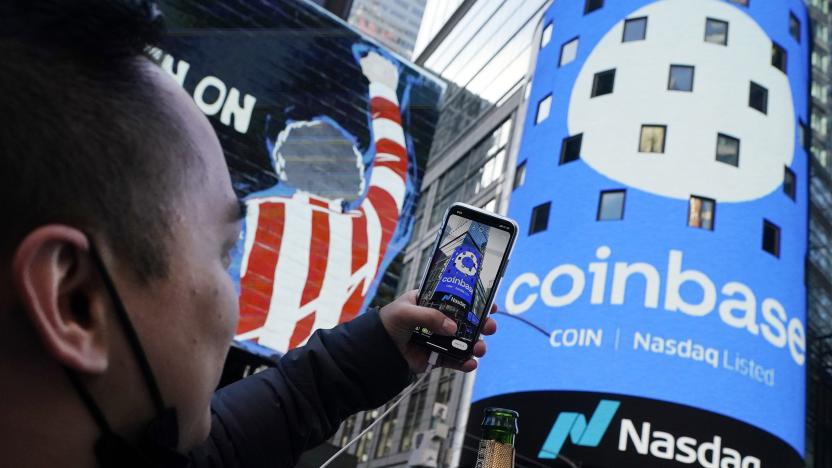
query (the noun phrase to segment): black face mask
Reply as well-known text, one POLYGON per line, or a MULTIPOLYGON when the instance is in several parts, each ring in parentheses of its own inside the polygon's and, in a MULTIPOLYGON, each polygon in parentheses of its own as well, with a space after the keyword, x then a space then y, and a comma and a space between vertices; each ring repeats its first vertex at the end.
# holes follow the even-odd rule
POLYGON ((135 330, 109 273, 90 236, 88 236, 91 255, 112 300, 116 315, 124 331, 146 384, 157 416, 148 423, 140 440, 135 445, 113 431, 105 416, 76 372, 66 368, 69 378, 91 415, 102 432, 94 447, 97 461, 101 468, 171 468, 186 467, 189 461, 187 457, 177 451, 179 437, 177 416, 175 408, 165 406, 155 378, 135 330))

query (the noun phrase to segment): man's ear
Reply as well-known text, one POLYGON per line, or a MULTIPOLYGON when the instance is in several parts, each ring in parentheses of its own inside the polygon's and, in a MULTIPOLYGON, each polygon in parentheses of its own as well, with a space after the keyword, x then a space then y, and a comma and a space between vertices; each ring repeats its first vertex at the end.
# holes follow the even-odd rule
POLYGON ((17 299, 37 333, 46 351, 62 365, 80 372, 95 374, 104 372, 108 366, 108 309, 111 303, 91 256, 89 241, 86 235, 80 230, 63 225, 47 225, 30 232, 19 245, 14 254, 12 266, 12 279, 17 299))

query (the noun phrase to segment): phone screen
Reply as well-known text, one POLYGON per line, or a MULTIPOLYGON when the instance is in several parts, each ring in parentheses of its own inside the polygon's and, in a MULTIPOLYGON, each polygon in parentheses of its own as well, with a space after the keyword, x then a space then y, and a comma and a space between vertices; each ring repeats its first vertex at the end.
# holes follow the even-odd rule
POLYGON ((466 353, 472 348, 480 323, 487 315, 493 288, 497 287, 501 264, 509 246, 511 235, 509 231, 466 218, 456 214, 451 214, 440 235, 438 246, 430 261, 419 299, 420 305, 437 309, 455 321, 458 327, 454 338, 433 337, 427 328, 417 329, 417 333, 434 341, 444 341, 458 352, 466 353))

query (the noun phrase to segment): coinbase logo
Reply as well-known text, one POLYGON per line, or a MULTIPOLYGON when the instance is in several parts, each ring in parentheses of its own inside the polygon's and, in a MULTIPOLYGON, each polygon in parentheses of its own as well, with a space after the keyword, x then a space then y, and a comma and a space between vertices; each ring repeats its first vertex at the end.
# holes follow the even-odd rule
POLYGON ((597 447, 607 430, 620 405, 619 401, 601 400, 588 423, 584 414, 569 412, 563 412, 559 414, 553 426, 538 455, 542 459, 556 459, 568 437, 574 445, 589 447, 597 447))
POLYGON ((478 264, 476 255, 470 251, 463 251, 457 255, 454 261, 455 268, 467 276, 474 276, 477 271, 478 264))
POLYGON ((782 185, 784 166, 790 166, 794 158, 795 125, 794 104, 787 75, 771 64, 772 39, 750 15, 726 2, 707 0, 667 0, 654 2, 630 14, 630 18, 649 18, 646 37, 642 41, 622 42, 623 21, 618 22, 592 50, 575 82, 569 106, 568 123, 570 135, 583 134, 580 158, 598 172, 617 181, 653 194, 687 201, 691 194, 703 193, 722 202, 756 201, 782 185), (696 69, 691 75, 691 92, 668 90, 668 64, 679 63, 680 51, 684 51, 685 63, 696 69), (666 141, 659 152, 639 152, 640 126, 652 122, 664 124, 666 141), (715 160, 718 132, 742 140, 738 164, 726 164, 715 160), (717 18, 731 25, 724 45, 702 39, 706 18, 717 18), (767 110, 760 112, 748 106, 749 81, 767 88, 767 110), (600 70, 614 70, 614 92, 596 97, 592 88, 600 70))

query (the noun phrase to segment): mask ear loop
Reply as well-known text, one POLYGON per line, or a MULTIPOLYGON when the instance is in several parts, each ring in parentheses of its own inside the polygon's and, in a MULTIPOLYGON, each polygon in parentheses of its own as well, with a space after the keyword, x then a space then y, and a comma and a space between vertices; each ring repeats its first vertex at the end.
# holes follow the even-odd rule
POLYGON ((112 434, 112 430, 105 416, 92 397, 87 389, 80 380, 79 376, 72 370, 66 367, 63 367, 71 383, 82 401, 101 430, 105 434, 112 434))
POLYGON ((161 394, 149 363, 141 345, 137 334, 130 320, 125 307, 117 290, 92 239, 92 237, 88 235, 90 251, 92 257, 100 273, 105 286, 107 289, 114 304, 116 315, 121 323, 121 327, 125 334, 138 364, 149 391, 152 402, 159 417, 165 413, 165 406, 161 394))

